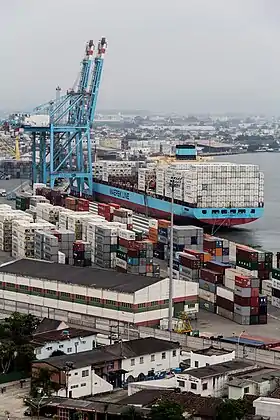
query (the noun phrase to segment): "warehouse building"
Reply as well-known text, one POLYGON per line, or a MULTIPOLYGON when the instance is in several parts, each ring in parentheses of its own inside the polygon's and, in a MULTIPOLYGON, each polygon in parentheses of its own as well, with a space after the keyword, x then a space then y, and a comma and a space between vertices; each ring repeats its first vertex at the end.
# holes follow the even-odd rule
MULTIPOLYGON (((116 321, 124 325, 131 325, 155 326, 160 324, 160 320, 168 317, 168 303, 169 279, 163 279, 119 273, 87 267, 82 268, 28 259, 22 259, 0 267, 0 310, 26 312, 32 313, 38 316, 59 319, 66 321, 103 319, 116 321)), ((197 283, 180 280, 174 280, 174 316, 192 307, 197 303, 198 287, 197 283)), ((91 327, 95 327, 94 322, 91 327)))

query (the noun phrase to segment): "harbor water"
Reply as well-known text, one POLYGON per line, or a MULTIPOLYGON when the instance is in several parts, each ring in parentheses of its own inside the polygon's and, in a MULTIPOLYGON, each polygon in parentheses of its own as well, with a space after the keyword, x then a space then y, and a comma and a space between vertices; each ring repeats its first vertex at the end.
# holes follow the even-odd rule
MULTIPOLYGON (((275 252, 280 250, 280 153, 266 152, 268 153, 257 153, 215 157, 214 161, 225 161, 240 164, 254 164, 259 165, 265 176, 265 209, 264 216, 260 219, 252 223, 234 228, 229 231, 223 231, 221 235, 235 242, 242 243, 253 246, 258 246, 264 249, 275 252)), ((217 230, 216 235, 220 233, 217 230)))

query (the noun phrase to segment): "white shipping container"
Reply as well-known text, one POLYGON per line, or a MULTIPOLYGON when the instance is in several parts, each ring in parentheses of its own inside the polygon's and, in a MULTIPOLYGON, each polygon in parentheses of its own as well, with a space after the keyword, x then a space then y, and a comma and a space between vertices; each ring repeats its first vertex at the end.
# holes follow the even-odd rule
POLYGON ((272 279, 272 288, 279 290, 280 290, 280 280, 272 279))
POLYGON ((136 237, 135 232, 133 232, 129 230, 120 229, 119 232, 119 237, 126 240, 135 240, 136 237))
POLYGON ((262 283, 262 292, 265 291, 270 291, 271 293, 272 285, 272 280, 263 280, 262 283))
POLYGON ((226 288, 222 286, 217 286, 217 292, 216 290, 217 296, 219 296, 233 302, 234 300, 234 291, 226 288))
POLYGON ((149 219, 149 228, 159 229, 158 228, 158 220, 156 219, 149 219))
POLYGON ((272 298, 271 302, 272 306, 279 308, 280 308, 280 298, 278 298, 274 296, 272 296, 272 298))
POLYGON ((200 289, 199 287, 199 298, 203 299, 203 300, 214 303, 216 302, 216 294, 210 292, 205 290, 206 289, 200 289))
POLYGON ((116 256, 115 262, 117 267, 124 268, 122 269, 127 269, 127 262, 117 257, 116 256))

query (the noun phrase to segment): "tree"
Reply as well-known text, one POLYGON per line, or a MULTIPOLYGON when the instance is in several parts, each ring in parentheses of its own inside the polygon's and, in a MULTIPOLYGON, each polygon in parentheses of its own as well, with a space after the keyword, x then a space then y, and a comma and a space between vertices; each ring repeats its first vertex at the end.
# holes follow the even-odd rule
POLYGON ((37 393, 38 388, 42 389, 41 394, 46 396, 50 396, 55 392, 56 392, 61 388, 60 385, 55 382, 51 380, 52 374, 53 372, 50 370, 45 368, 41 368, 32 376, 31 389, 31 393, 33 396, 37 396, 38 391, 37 393))
POLYGON ((124 420, 139 420, 143 419, 143 417, 142 413, 137 410, 134 406, 131 406, 127 408, 127 409, 122 412, 121 417, 124 420))
POLYGON ((217 415, 216 419, 219 420, 238 420, 242 419, 247 412, 248 408, 248 405, 246 400, 237 399, 239 400, 225 399, 219 406, 217 410, 217 415))
POLYGON ((10 370, 11 364, 14 359, 16 355, 16 348, 13 342, 11 341, 3 341, 0 345, 0 361, 1 365, 2 373, 6 374, 10 370))
POLYGON ((66 354, 62 351, 60 350, 59 350, 55 350, 55 352, 54 350, 50 356, 50 357, 61 356, 66 354))
POLYGON ((20 346, 19 346, 17 350, 17 353, 15 361, 15 367, 17 371, 21 371, 23 372, 30 373, 31 367, 31 363, 34 359, 35 358, 34 353, 34 349, 33 345, 29 344, 24 344, 20 346))
POLYGON ((159 401, 156 405, 152 406, 151 410, 150 415, 151 420, 183 420, 184 418, 183 414, 184 410, 182 406, 176 402, 175 401, 171 401, 167 399, 162 399, 164 400, 159 401))
POLYGON ((4 322, 1 324, 0 333, 0 338, 4 339, 7 338, 11 339, 16 345, 20 345, 24 343, 28 343, 31 335, 32 335, 36 328, 39 323, 39 319, 31 314, 21 314, 15 311, 9 318, 5 318, 4 322))

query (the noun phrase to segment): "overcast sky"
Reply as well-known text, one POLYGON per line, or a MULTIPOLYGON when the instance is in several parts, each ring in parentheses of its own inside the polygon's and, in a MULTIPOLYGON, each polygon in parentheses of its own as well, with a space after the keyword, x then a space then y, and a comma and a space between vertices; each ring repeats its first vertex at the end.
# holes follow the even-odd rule
POLYGON ((155 111, 188 113, 195 112, 223 112, 232 111, 280 113, 280 0, 1 0, 0 47, 0 109, 27 109, 53 98, 57 83, 64 89, 71 87, 77 77, 85 43, 89 39, 97 40, 102 36, 108 37, 108 47, 98 105, 102 109, 110 108, 125 109, 135 108, 155 111))

